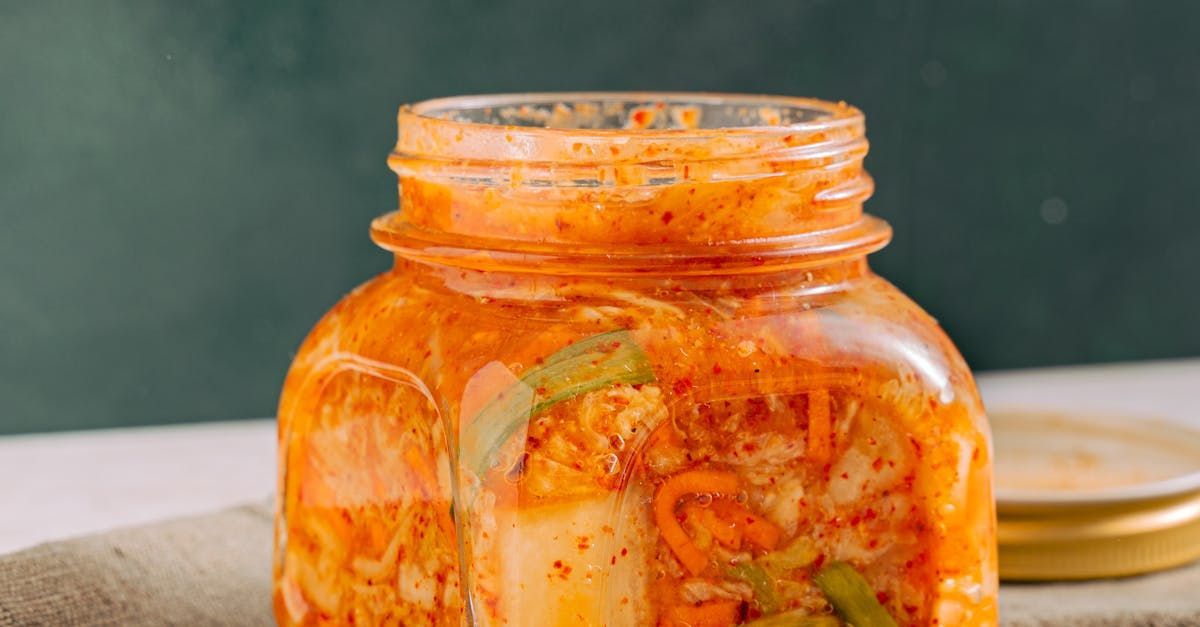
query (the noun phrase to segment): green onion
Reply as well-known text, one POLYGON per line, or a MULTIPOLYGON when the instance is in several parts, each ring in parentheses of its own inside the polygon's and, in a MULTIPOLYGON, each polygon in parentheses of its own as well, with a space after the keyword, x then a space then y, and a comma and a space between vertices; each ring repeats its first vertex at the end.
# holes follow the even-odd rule
POLYGON ((897 624, 878 600, 867 581, 852 567, 844 562, 832 562, 820 570, 813 579, 842 619, 856 627, 896 627, 897 624))
POLYGON ((753 562, 742 562, 725 570, 725 576, 747 582, 753 591, 755 606, 766 615, 778 610, 779 605, 778 596, 771 580, 761 566, 753 562))
POLYGON ((518 382, 500 394, 481 410, 462 433, 460 447, 462 463, 481 475, 488 470, 498 449, 533 418, 556 404, 586 393, 620 383, 633 385, 654 382, 656 378, 647 356, 635 342, 628 331, 622 329, 591 336, 568 346, 547 357, 542 364, 526 371, 518 382))
POLYGON ((763 617, 744 624, 742 627, 838 627, 842 624, 836 617, 827 615, 809 615, 806 610, 794 610, 789 612, 763 617))
POLYGON ((797 538, 784 548, 770 552, 757 560, 768 569, 779 572, 791 570, 808 566, 819 556, 819 552, 813 543, 807 538, 802 536, 797 538))

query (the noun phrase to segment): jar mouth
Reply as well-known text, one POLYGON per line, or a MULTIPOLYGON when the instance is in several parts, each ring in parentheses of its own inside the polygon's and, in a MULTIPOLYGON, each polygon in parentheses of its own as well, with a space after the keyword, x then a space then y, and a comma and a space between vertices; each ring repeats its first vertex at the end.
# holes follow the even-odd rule
POLYGON ((551 92, 547 93, 475 95, 433 99, 402 107, 398 115, 399 137, 391 164, 402 175, 406 158, 528 163, 587 164, 650 163, 677 160, 715 160, 779 152, 781 158, 793 159, 865 152, 865 126, 863 112, 845 103, 795 97, 743 94, 666 92, 551 92))
POLYGON ((605 272, 706 273, 810 263, 869 252, 886 242, 891 233, 880 221, 864 219, 861 206, 873 191, 873 182, 862 166, 868 149, 863 113, 849 104, 808 98, 735 94, 659 92, 581 92, 466 96, 437 99, 400 107, 398 140, 388 162, 399 178, 401 210, 373 223, 374 240, 398 254, 443 263, 518 266, 534 272, 569 267, 605 272))
POLYGON ((470 95, 427 100, 405 107, 413 114, 421 117, 483 125, 515 126, 561 130, 587 130, 632 132, 685 131, 697 132, 786 127, 794 129, 827 125, 831 120, 848 118, 862 114, 852 106, 817 99, 782 96, 724 93, 688 92, 542 92, 544 93, 470 95))

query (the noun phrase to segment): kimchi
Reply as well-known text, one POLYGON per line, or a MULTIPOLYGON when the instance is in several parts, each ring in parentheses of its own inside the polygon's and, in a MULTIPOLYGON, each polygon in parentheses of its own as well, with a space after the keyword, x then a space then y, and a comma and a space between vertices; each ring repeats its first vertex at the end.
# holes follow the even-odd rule
POLYGON ((873 187, 861 164, 867 149, 862 112, 843 103, 779 97, 631 93, 491 96, 435 100, 400 109, 398 143, 389 161, 400 180, 401 209, 374 221, 373 239, 396 257, 393 268, 351 292, 318 323, 295 357, 280 403, 274 607, 280 624, 777 626, 992 625, 998 620, 991 448, 986 422, 969 370, 933 319, 867 266, 867 255, 888 243, 890 228, 861 210, 873 187))

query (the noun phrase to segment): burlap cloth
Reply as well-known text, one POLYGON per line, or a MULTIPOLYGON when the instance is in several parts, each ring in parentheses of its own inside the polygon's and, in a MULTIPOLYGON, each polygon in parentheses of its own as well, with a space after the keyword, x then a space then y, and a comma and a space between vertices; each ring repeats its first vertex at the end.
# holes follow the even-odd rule
MULTIPOLYGON (((272 625, 270 601, 271 507, 264 502, 215 513, 38 546, 0 558, 0 626, 11 625, 272 625)), ((1010 627, 1046 625, 1095 626, 1200 626, 1200 565, 1195 565, 1144 577, 1074 584, 1004 585, 1001 596, 1002 624, 1010 627)))

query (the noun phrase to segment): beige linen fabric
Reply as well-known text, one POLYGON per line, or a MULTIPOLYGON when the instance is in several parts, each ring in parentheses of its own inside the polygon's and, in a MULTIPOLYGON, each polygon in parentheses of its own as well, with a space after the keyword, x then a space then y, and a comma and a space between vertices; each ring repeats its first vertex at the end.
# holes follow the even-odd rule
MULTIPOLYGON (((273 625, 270 606, 271 507, 261 502, 215 513, 44 545, 0 557, 0 625, 109 625, 130 626, 153 625, 273 625)), ((1001 587, 1002 624, 1006 627, 1076 626, 1085 627, 1134 626, 1200 626, 1200 563, 1174 570, 1138 578, 1067 584, 1011 584, 1001 587)))
POLYGON ((71 626, 76 625, 148 626, 273 625, 270 606, 271 510, 267 504, 253 504, 215 513, 43 545, 0 557, 0 626, 19 625, 71 626))

